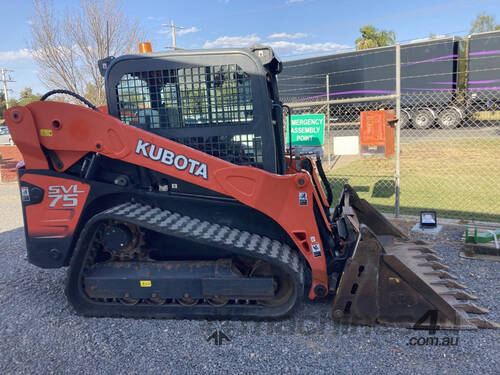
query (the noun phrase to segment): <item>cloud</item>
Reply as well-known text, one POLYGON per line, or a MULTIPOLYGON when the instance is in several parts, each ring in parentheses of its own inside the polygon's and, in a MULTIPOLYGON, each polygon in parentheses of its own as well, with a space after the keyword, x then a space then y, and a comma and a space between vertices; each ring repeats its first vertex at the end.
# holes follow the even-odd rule
POLYGON ((286 33, 274 33, 268 36, 269 39, 297 39, 306 37, 309 34, 297 32, 299 33, 290 34, 286 33))
POLYGON ((332 52, 337 52, 348 49, 352 48, 351 46, 339 44, 334 42, 316 43, 299 43, 287 41, 276 41, 268 43, 278 54, 282 56, 291 55, 295 55, 311 53, 332 52))
POLYGON ((7 51, 0 51, 0 62, 10 62, 22 60, 31 60, 32 58, 32 54, 30 50, 25 48, 24 49, 7 51))
MULTIPOLYGON (((317 43, 300 43, 284 40, 275 40, 277 41, 266 42, 264 41, 263 43, 270 46, 281 56, 328 52, 338 52, 353 48, 350 46, 333 42, 317 43)), ((254 34, 244 36, 223 36, 211 41, 207 41, 203 44, 203 48, 219 48, 242 47, 247 47, 251 45, 263 41, 260 37, 254 34)), ((268 38, 273 39, 270 34, 268 38)), ((291 34, 296 35, 301 33, 291 34)), ((290 34, 280 33, 283 34, 288 35, 290 34)))
POLYGON ((181 29, 176 32, 179 35, 183 35, 191 33, 195 33, 201 31, 200 29, 194 26, 191 27, 186 29, 181 29))
POLYGON ((220 37, 212 41, 206 41, 203 46, 203 48, 218 48, 241 47, 246 47, 258 42, 262 39, 254 34, 244 36, 226 36, 220 37))

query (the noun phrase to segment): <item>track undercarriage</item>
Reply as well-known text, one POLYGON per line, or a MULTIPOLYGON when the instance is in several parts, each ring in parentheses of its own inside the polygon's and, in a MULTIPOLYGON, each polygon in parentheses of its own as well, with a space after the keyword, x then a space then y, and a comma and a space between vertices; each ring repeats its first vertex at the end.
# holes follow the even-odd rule
POLYGON ((88 223, 81 236, 71 265, 66 292, 71 303, 82 314, 99 316, 208 318, 212 317, 253 318, 277 317, 289 313, 302 297, 304 286, 301 261, 289 246, 258 235, 226 227, 141 204, 125 203, 97 215, 88 223))

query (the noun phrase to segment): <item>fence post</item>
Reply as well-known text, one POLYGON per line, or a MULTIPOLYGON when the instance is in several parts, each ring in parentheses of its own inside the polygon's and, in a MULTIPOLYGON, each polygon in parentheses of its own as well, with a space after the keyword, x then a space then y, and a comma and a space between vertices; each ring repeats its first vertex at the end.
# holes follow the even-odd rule
POLYGON ((395 150, 396 156, 395 179, 395 216, 399 218, 400 210, 400 121, 399 121, 401 114, 401 74, 400 43, 397 43, 395 52, 396 58, 395 64, 396 68, 395 76, 396 84, 396 119, 398 119, 395 125, 395 150))
MULTIPOLYGON (((329 89, 330 85, 329 80, 329 74, 326 74, 326 95, 327 101, 331 100, 330 99, 330 93, 329 89)), ((327 106, 327 115, 328 125, 330 121, 330 104, 328 103, 327 106)))
MULTIPOLYGON (((327 141, 328 149, 327 153, 328 167, 330 170, 331 166, 331 159, 333 152, 333 139, 330 139, 330 106, 329 102, 328 101, 327 107, 327 112, 325 121, 326 121, 325 127, 325 131, 328 136, 327 137, 327 141)), ((330 93, 329 89, 330 85, 329 80, 329 75, 327 72, 326 77, 326 97, 327 101, 331 100, 330 99, 330 93)))

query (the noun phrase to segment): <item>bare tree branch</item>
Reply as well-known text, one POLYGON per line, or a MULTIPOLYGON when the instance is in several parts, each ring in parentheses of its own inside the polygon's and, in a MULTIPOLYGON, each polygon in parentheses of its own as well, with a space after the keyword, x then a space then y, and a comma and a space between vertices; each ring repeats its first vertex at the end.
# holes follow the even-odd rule
POLYGON ((109 51, 110 55, 118 56, 133 51, 143 36, 136 21, 132 21, 126 16, 121 8, 118 0, 81 0, 79 8, 68 9, 62 14, 56 14, 52 3, 47 0, 33 0, 35 10, 32 19, 31 47, 34 58, 40 69, 40 78, 45 85, 50 88, 62 88, 70 90, 87 97, 90 101, 98 105, 105 105, 104 81, 99 72, 97 61, 107 56, 109 51))

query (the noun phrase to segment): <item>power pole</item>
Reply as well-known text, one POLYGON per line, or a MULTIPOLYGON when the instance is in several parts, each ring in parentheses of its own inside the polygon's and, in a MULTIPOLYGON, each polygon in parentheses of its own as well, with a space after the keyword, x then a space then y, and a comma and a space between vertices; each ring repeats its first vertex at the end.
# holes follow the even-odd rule
POLYGON ((184 27, 180 26, 176 26, 172 20, 170 24, 162 24, 162 26, 171 28, 172 42, 172 46, 168 46, 165 48, 171 48, 175 50, 177 49, 176 44, 176 38, 175 33, 176 29, 184 29, 184 27))
POLYGON ((10 70, 5 68, 1 68, 2 76, 1 80, 3 83, 4 96, 6 104, 6 108, 8 109, 9 108, 9 104, 7 83, 11 82, 15 82, 10 76, 10 74, 8 78, 6 78, 6 73, 9 72, 13 72, 13 70, 10 70))

